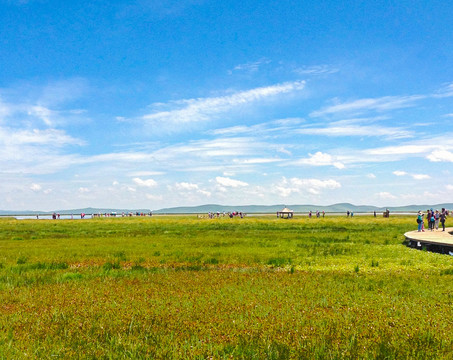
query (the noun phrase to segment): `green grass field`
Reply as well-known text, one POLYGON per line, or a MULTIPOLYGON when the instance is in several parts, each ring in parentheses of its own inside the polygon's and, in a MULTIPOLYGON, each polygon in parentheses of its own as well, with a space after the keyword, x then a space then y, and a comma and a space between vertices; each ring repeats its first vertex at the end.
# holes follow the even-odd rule
POLYGON ((48 221, 0 219, 0 359, 69 358, 248 359, 453 359, 453 257, 410 249, 404 245, 404 232, 416 229, 415 217, 394 216, 388 219, 363 216, 351 218, 342 217, 278 219, 273 217, 198 219, 194 216, 123 218, 48 221))

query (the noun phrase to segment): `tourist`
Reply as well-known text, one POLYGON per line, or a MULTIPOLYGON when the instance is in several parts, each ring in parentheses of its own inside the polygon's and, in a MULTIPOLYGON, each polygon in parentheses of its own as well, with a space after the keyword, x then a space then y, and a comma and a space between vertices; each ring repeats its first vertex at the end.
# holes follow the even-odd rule
POLYGON ((424 231, 423 226, 423 214, 420 210, 418 213, 417 219, 418 227, 418 232, 424 231))
POLYGON ((445 208, 442 208, 440 216, 440 222, 442 225, 443 230, 441 231, 445 231, 445 223, 447 215, 447 212, 445 208))
POLYGON ((434 216, 435 223, 434 225, 436 230, 440 229, 439 228, 440 213, 439 212, 436 208, 434 216))
POLYGON ((435 224, 434 210, 432 209, 430 209, 430 214, 428 218, 429 224, 429 229, 432 231, 434 231, 434 222, 435 224))

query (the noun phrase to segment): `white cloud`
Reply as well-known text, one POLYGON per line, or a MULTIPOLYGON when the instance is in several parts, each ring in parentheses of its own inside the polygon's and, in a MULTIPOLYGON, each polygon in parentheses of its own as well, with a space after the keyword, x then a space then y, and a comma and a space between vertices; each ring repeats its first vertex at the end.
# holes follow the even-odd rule
POLYGON ((34 183, 30 186, 30 189, 33 191, 40 191, 42 189, 41 185, 34 183))
POLYGON ((453 96, 453 83, 448 83, 444 85, 437 93, 433 94, 433 97, 438 98, 442 98, 449 97, 453 96))
POLYGON ((56 113, 53 111, 43 106, 39 105, 35 105, 30 107, 28 111, 28 115, 35 116, 42 120, 47 126, 51 126, 53 125, 52 118, 56 113))
POLYGON ((271 63, 271 60, 264 58, 254 62, 249 62, 244 64, 240 64, 236 66, 235 66, 233 70, 227 73, 231 74, 235 71, 253 72, 257 72, 259 69, 261 65, 271 63))
POLYGON ((166 172, 158 171, 137 171, 129 174, 129 176, 137 177, 148 176, 155 176, 164 175, 165 173, 166 172))
POLYGON ((163 200, 163 196, 161 195, 146 194, 145 197, 150 200, 157 201, 161 201, 163 200))
POLYGON ((337 126, 333 125, 320 128, 305 128, 296 130, 297 133, 308 135, 315 135, 335 137, 354 136, 379 137, 385 137, 391 139, 396 139, 409 138, 413 136, 412 132, 400 128, 376 126, 350 125, 345 125, 337 126))
POLYGON ((411 96, 388 96, 377 98, 367 98, 338 104, 326 107, 324 109, 312 112, 309 116, 316 117, 323 116, 331 114, 352 112, 357 113, 368 111, 379 111, 379 112, 403 108, 412 107, 416 101, 424 99, 428 96, 422 95, 413 95, 411 96))
POLYGON ((291 151, 287 150, 285 147, 281 146, 276 149, 278 153, 279 152, 287 155, 292 155, 291 151))
POLYGON ((229 178, 223 177, 216 177, 215 179, 217 183, 218 184, 223 187, 234 187, 232 188, 243 187, 248 186, 248 183, 241 181, 229 178))
POLYGON ((176 183, 172 186, 167 186, 168 189, 172 192, 176 191, 177 192, 181 195, 187 196, 188 194, 192 195, 194 194, 198 194, 202 195, 206 197, 210 197, 212 195, 210 191, 204 190, 200 188, 198 184, 185 182, 179 182, 181 183, 176 183))
POLYGON ((270 163, 281 162, 282 160, 283 159, 273 158, 251 158, 247 159, 233 159, 233 163, 242 164, 266 164, 270 163))
POLYGON ((285 118, 287 119, 282 119, 265 122, 248 126, 246 125, 239 125, 225 128, 221 128, 208 131, 207 133, 211 135, 233 136, 238 135, 250 134, 254 136, 263 134, 268 135, 285 133, 290 132, 294 132, 297 126, 304 122, 304 120, 300 118, 285 118))
POLYGON ((182 182, 180 183, 176 183, 175 186, 176 190, 181 190, 188 191, 197 190, 199 189, 198 185, 193 183, 182 182))
POLYGON ((408 173, 404 171, 396 170, 398 171, 393 171, 393 174, 397 176, 409 176, 416 180, 424 180, 432 178, 429 175, 425 174, 414 174, 408 173))
POLYGON ((280 196, 287 197, 294 193, 309 193, 315 195, 319 195, 322 190, 332 190, 336 189, 341 188, 341 184, 337 181, 332 179, 324 180, 309 178, 310 179, 296 178, 295 177, 290 179, 283 178, 281 182, 280 182, 272 187, 276 189, 280 196))
MULTIPOLYGON (((171 109, 163 111, 158 110, 150 114, 144 115, 142 119, 152 123, 158 122, 164 125, 170 123, 177 124, 197 122, 210 120, 214 116, 231 110, 239 106, 245 105, 269 98, 277 95, 302 90, 305 85, 305 81, 289 82, 237 92, 230 95, 217 97, 188 99, 171 102, 167 106, 171 109)), ((157 109, 166 104, 154 104, 153 107, 157 109)))
POLYGON ((426 174, 412 174, 410 175, 414 178, 412 179, 419 180, 424 180, 431 179, 431 176, 430 176, 426 174))
POLYGON ((376 195, 381 199, 386 200, 393 200, 398 198, 392 194, 388 192, 380 192, 376 195))
POLYGON ((138 177, 133 179, 133 182, 139 186, 145 187, 149 187, 151 188, 157 186, 157 182, 153 179, 148 179, 144 180, 138 177))
POLYGON ((332 67, 328 65, 315 65, 313 66, 305 66, 294 70, 295 73, 301 75, 323 75, 335 73, 339 71, 339 69, 332 67))
POLYGON ((370 179, 375 179, 376 177, 376 175, 372 173, 369 173, 368 175, 367 173, 367 177, 370 179))
POLYGON ((294 163, 300 165, 323 166, 333 166, 339 169, 343 169, 346 167, 345 166, 342 162, 335 160, 335 158, 329 154, 324 153, 320 152, 316 152, 315 154, 309 154, 309 158, 301 159, 300 159, 294 163))
POLYGON ((79 190, 79 192, 83 194, 83 193, 87 193, 91 191, 86 187, 80 187, 79 190))
POLYGON ((433 162, 453 162, 453 152, 448 151, 444 150, 436 150, 431 153, 431 154, 427 156, 427 159, 433 162))
POLYGON ((400 155, 416 155, 425 153, 433 149, 433 145, 401 145, 397 146, 391 146, 372 149, 368 149, 364 151, 366 154, 375 155, 390 155, 395 156, 400 155))
POLYGON ((46 145, 54 147, 59 147, 67 145, 84 145, 84 142, 68 135, 62 130, 51 129, 41 130, 36 129, 32 130, 17 130, 9 128, 4 128, 0 127, 0 144, 12 146, 29 145, 46 145))

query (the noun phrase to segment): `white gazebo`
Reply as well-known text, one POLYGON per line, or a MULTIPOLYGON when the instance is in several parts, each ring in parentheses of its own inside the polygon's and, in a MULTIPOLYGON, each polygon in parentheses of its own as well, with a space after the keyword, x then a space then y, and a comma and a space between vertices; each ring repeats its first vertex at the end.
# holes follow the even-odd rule
POLYGON ((277 217, 281 218, 285 218, 285 215, 287 219, 292 218, 293 218, 294 214, 294 211, 289 209, 286 207, 280 211, 277 212, 277 217))

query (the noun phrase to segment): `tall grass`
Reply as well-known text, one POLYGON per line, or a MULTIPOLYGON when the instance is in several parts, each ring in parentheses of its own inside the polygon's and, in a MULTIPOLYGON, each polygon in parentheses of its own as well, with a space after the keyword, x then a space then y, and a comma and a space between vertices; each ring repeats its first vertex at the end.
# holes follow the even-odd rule
POLYGON ((82 221, 30 221, 0 220, 0 358, 180 358, 195 359, 218 358, 270 359, 307 358, 329 359, 348 358, 410 358, 427 359, 452 357, 453 341, 451 337, 453 260, 448 256, 414 250, 405 246, 403 233, 414 228, 414 218, 335 217, 322 219, 296 218, 289 220, 262 217, 241 219, 200 219, 188 217, 173 217, 98 219, 82 221))

